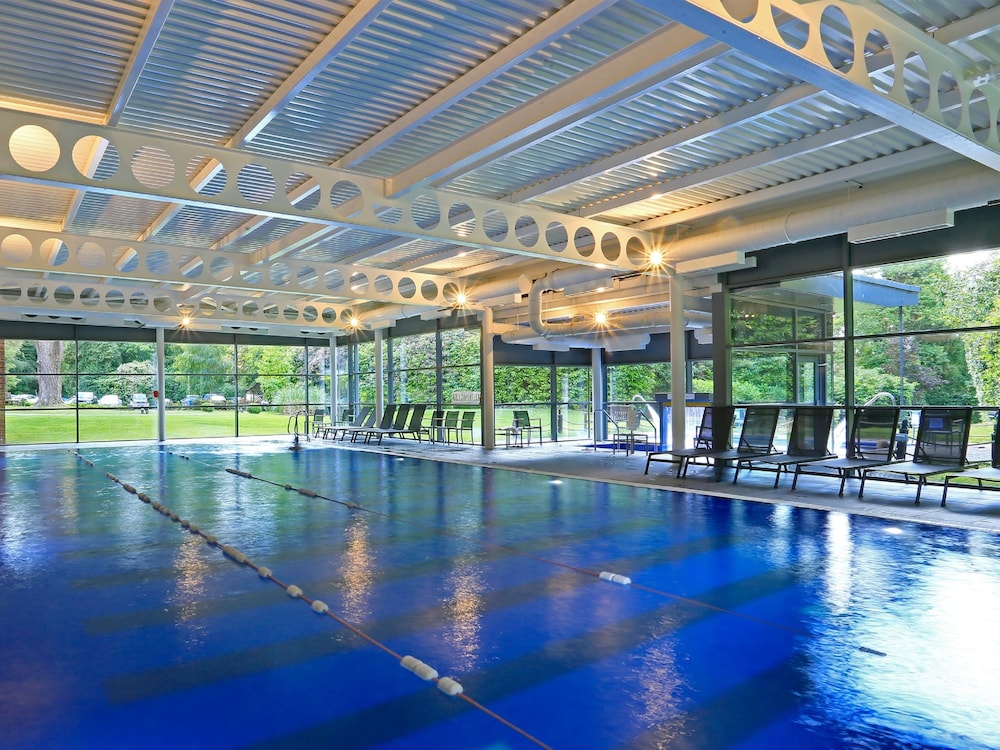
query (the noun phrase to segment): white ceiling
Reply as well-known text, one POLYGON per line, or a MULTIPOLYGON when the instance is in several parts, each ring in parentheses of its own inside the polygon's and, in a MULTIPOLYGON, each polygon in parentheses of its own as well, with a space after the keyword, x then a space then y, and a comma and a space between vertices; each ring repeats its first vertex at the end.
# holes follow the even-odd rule
POLYGON ((901 3, 684 0, 434 0, 286 1, 0 0, 0 318, 171 326, 187 314, 200 329, 254 328, 329 336, 354 316, 375 327, 408 315, 433 316, 467 293, 472 308, 491 306, 499 329, 528 344, 588 338, 587 317, 602 310, 634 333, 669 329, 668 308, 667 268, 688 279, 687 326, 699 327, 714 271, 742 262, 744 254, 910 214, 963 209, 1000 199, 1000 86, 1000 5, 970 0, 901 3), (611 289, 570 296, 603 280, 614 276, 611 289), (666 266, 650 266, 652 251, 662 251, 666 266))

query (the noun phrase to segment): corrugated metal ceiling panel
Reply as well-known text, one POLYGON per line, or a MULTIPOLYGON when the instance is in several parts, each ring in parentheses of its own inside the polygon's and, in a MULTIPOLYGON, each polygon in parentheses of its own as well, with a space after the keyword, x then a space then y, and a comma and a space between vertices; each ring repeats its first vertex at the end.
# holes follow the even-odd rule
POLYGON ((289 76, 315 46, 334 28, 347 8, 346 3, 284 2, 277 0, 256 0, 252 3, 207 4, 198 0, 176 1, 121 120, 125 126, 181 135, 190 140, 222 144, 261 107, 285 77, 289 76))
POLYGON ((122 0, 95 0, 85 3, 74 0, 48 0, 43 4, 32 2, 0 2, 0 97, 10 97, 100 116, 106 113, 125 69, 131 50, 149 12, 149 2, 122 0))

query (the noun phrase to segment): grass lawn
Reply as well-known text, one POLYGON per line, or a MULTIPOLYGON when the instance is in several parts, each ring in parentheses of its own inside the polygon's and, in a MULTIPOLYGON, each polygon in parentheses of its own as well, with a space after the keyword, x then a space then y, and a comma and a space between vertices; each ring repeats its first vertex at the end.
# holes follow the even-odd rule
MULTIPOLYGON (((229 409, 206 411, 195 409, 168 409, 166 416, 166 433, 168 438, 230 437, 236 434, 236 419, 238 415, 240 435, 274 435, 287 434, 289 417, 279 412, 262 412, 257 414, 229 409)), ((7 444, 25 444, 59 442, 74 442, 77 438, 76 409, 13 407, 5 410, 7 444)), ((100 441, 157 439, 157 416, 154 408, 145 414, 135 409, 88 408, 79 410, 79 438, 81 442, 100 441)), ((305 426, 300 416, 300 430, 305 426)))

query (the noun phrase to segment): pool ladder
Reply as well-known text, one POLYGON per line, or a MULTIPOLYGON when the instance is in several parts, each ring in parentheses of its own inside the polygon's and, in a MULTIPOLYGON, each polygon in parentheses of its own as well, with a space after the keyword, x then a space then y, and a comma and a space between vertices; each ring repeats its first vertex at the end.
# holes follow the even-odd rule
POLYGON ((301 410, 289 417, 286 429, 287 433, 294 436, 297 442, 300 435, 304 435, 309 441, 309 415, 307 410, 301 410), (300 431, 299 422, 299 417, 303 417, 304 427, 304 431, 300 431))

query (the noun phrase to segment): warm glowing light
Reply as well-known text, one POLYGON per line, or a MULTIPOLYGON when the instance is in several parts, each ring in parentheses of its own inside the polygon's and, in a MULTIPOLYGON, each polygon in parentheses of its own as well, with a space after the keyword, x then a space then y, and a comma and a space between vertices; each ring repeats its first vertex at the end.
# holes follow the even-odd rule
POLYGON ((597 312, 595 315, 595 322, 599 325, 606 325, 608 321, 607 313, 603 312, 597 312))
POLYGON ((463 292, 459 292, 456 297, 456 304, 460 306, 464 306, 468 303, 468 299, 467 295, 463 292))
POLYGON ((352 315, 349 321, 350 328, 356 328, 360 327, 361 323, 359 319, 352 315))
POLYGON ((651 266, 658 267, 662 265, 664 261, 664 256, 661 250, 656 249, 651 251, 649 255, 648 261, 651 266))
POLYGON ((191 317, 186 315, 181 317, 179 325, 183 328, 188 327, 191 323, 191 317))

